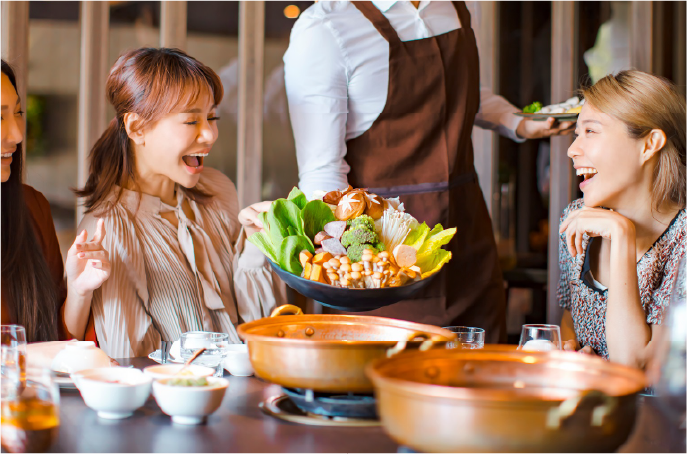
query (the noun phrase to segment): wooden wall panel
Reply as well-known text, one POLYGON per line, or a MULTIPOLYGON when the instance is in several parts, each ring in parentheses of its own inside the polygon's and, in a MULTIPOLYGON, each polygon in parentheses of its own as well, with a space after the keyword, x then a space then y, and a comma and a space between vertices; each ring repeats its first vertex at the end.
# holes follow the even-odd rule
MULTIPOLYGON (((481 1, 473 3, 477 18, 473 19, 478 34, 480 65, 480 82, 482 87, 490 87, 494 92, 498 92, 498 76, 499 72, 498 57, 498 6, 496 1, 481 1)), ((472 136, 474 149, 474 164, 489 213, 493 220, 493 196, 497 181, 498 147, 498 135, 491 131, 478 128, 474 128, 472 136)))
MULTIPOLYGON (((572 168, 571 161, 567 156, 567 150, 572 142, 571 136, 551 137, 550 176, 549 235, 548 270, 548 294, 547 317, 549 323, 559 324, 562 312, 558 304, 557 289, 560 274, 559 270, 558 247, 559 241, 558 226, 561 213, 571 200, 572 168)), ((563 101, 572 96, 577 80, 576 60, 577 52, 576 45, 577 41, 577 18, 578 10, 575 2, 563 1, 552 2, 552 50, 551 69, 552 73, 551 98, 554 103, 563 101)))
MULTIPOLYGON (((107 126, 105 89, 108 71, 109 28, 109 6, 108 2, 92 1, 82 1, 80 13, 81 40, 80 47, 80 68, 78 102, 78 130, 77 134, 78 166, 78 187, 83 187, 87 181, 89 167, 88 154, 95 143, 107 126)), ((76 216, 77 226, 83 216, 84 208, 77 203, 76 216)))
POLYGON ((631 47, 630 51, 631 61, 631 66, 636 69, 649 72, 652 72, 652 54, 653 36, 652 32, 653 14, 653 1, 631 1, 631 7, 630 20, 631 24, 630 31, 631 47))
POLYGON ((181 1, 161 1, 161 8, 160 33, 160 47, 178 48, 185 51, 187 38, 187 1, 179 0, 181 1))
POLYGON ((239 36, 238 138, 237 155, 237 186, 239 202, 241 208, 262 200, 261 192, 262 186, 262 150, 263 94, 264 38, 265 6, 264 1, 242 1, 240 5, 239 36))

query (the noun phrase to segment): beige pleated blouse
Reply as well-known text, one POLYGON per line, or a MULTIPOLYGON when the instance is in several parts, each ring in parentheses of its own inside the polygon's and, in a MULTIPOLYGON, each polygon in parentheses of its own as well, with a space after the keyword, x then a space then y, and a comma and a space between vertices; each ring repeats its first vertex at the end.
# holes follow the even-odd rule
MULTIPOLYGON (((198 330, 228 333, 231 341, 240 342, 235 328, 238 324, 267 316, 277 304, 286 301, 284 285, 272 271, 264 255, 252 244, 247 241, 238 221, 239 206, 235 185, 218 170, 205 168, 197 186, 214 197, 208 203, 200 204, 188 199, 196 221, 188 219, 181 207, 185 197, 182 191, 177 191, 177 206, 167 205, 157 197, 115 187, 105 203, 114 208, 104 215, 106 234, 103 244, 109 255, 112 266, 110 278, 94 293, 92 304, 96 333, 101 347, 110 357, 119 358, 145 356, 160 347, 160 340, 175 341, 183 332, 198 330), (178 228, 162 217, 159 213, 173 211, 178 219, 178 228), (115 203, 119 189, 123 192, 119 202, 115 203)), ((87 229, 91 239, 97 223, 97 215, 89 214, 84 217, 77 230, 87 229)))

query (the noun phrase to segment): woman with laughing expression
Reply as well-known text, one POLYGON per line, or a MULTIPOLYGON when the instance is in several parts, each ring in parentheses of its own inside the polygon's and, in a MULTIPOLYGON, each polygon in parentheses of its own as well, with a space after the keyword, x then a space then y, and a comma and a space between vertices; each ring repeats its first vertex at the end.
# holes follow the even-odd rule
POLYGON ((218 136, 216 109, 224 95, 220 80, 212 69, 176 49, 142 48, 125 53, 115 62, 107 81, 107 96, 117 115, 91 151, 90 174, 85 187, 76 193, 85 198, 86 215, 79 228, 88 228, 103 218, 108 234, 105 247, 110 253, 112 272, 109 280, 94 294, 92 303, 96 332, 101 347, 112 357, 144 356, 158 348, 161 340, 177 340, 183 332, 196 330, 228 333, 232 341, 239 342, 235 325, 266 316, 280 298, 284 300, 284 286, 272 273, 258 249, 246 240, 239 217, 248 229, 254 226, 255 213, 266 209, 270 204, 256 204, 240 214, 235 186, 225 175, 203 165, 218 136))
MULTIPOLYGON (((109 276, 110 268, 107 251, 101 246, 105 233, 102 222, 91 226, 89 231, 95 233, 91 242, 86 241, 88 232, 82 231, 69 249, 64 266, 48 201, 40 192, 23 183, 24 158, 22 151, 25 123, 14 71, 3 59, 1 88, 2 110, 2 161, 1 165, 2 197, 2 222, 1 232, 2 267, 1 312, 2 324, 19 324, 25 327, 28 342, 42 342, 74 338, 92 340, 92 324, 89 320, 92 294, 109 276)), ((62 343, 53 344, 48 349, 62 348, 62 343)), ((41 344, 34 352, 42 350, 47 344, 41 344)))
POLYGON ((680 259, 685 253, 687 224, 685 212, 685 100, 668 80, 638 71, 623 71, 615 75, 607 76, 582 92, 586 102, 577 121, 576 138, 568 151, 578 175, 585 177, 580 187, 585 197, 570 204, 563 213, 560 228, 561 237, 559 257, 561 272, 558 294, 564 313, 561 325, 565 350, 579 350, 629 365, 643 367, 652 350, 652 339, 656 339, 667 306, 680 259))

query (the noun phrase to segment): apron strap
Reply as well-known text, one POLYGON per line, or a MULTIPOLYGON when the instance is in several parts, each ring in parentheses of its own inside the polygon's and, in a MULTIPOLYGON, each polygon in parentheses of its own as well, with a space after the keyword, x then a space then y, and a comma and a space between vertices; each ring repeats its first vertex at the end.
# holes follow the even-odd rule
POLYGON ((452 1, 453 4, 457 12, 461 25, 461 27, 466 29, 471 29, 471 16, 469 11, 464 1, 452 1))
POLYGON ((381 35, 389 42, 390 46, 396 46, 401 44, 401 41, 397 33, 388 20, 377 7, 375 7, 371 1, 351 1, 354 5, 374 26, 381 35))

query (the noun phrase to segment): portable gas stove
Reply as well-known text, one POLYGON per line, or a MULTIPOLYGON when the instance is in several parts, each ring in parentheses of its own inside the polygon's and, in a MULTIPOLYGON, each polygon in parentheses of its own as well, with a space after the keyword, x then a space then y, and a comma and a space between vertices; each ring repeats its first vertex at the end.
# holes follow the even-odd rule
POLYGON ((343 394, 332 394, 316 392, 309 390, 286 388, 282 388, 283 395, 271 397, 259 405, 265 413, 283 420, 303 424, 326 426, 355 427, 367 427, 380 426, 380 422, 377 416, 375 399, 373 395, 343 394))

